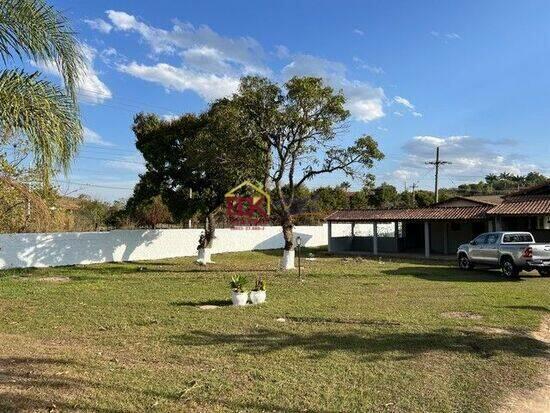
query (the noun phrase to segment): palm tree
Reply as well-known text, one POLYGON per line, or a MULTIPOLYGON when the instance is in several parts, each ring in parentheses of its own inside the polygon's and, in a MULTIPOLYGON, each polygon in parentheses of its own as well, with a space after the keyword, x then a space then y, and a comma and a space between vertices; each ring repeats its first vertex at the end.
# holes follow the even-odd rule
POLYGON ((48 182, 51 175, 55 170, 62 169, 66 172, 82 138, 82 128, 80 123, 76 92, 80 74, 84 66, 81 48, 66 18, 42 0, 0 0, 0 63, 4 66, 0 71, 0 145, 8 143, 11 139, 23 137, 28 143, 36 166, 41 170, 44 182, 48 182), (37 71, 30 73, 13 66, 18 63, 26 65, 29 61, 55 67, 63 78, 63 86, 58 86, 42 78, 41 73, 37 71))

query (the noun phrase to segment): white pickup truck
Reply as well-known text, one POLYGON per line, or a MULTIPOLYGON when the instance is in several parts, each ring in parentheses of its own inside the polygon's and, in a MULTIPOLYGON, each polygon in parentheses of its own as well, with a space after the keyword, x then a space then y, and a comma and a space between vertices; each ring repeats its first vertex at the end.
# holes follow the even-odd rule
POLYGON ((518 277, 521 270, 530 271, 536 269, 541 276, 550 276, 550 243, 536 243, 532 234, 527 232, 492 232, 481 234, 467 244, 463 244, 458 248, 457 255, 459 268, 466 270, 472 269, 477 265, 483 265, 491 267, 500 267, 504 275, 508 277, 518 277))

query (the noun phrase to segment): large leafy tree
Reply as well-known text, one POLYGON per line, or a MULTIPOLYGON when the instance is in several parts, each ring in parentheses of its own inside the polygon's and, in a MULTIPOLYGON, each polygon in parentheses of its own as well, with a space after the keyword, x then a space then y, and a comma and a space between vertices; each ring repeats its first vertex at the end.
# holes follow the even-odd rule
POLYGON ((305 183, 320 175, 339 171, 349 176, 360 176, 383 156, 373 138, 365 135, 357 139, 353 145, 344 147, 338 145, 337 134, 344 126, 350 115, 344 106, 346 97, 340 92, 336 92, 319 78, 311 77, 295 77, 284 84, 284 89, 266 78, 245 78, 237 95, 233 100, 239 104, 243 129, 264 151, 269 161, 265 163, 265 173, 277 196, 275 208, 279 222, 282 227, 285 243, 285 267, 292 267, 291 257, 294 246, 292 210, 297 192, 305 183), (262 102, 260 105, 250 105, 250 101, 262 102))
POLYGON ((207 111, 200 115, 186 114, 173 121, 162 120, 156 115, 138 114, 135 119, 133 129, 137 139, 136 146, 142 153, 146 161, 146 171, 142 176, 129 203, 130 208, 134 207, 153 196, 161 194, 174 218, 179 221, 193 216, 198 213, 204 217, 206 247, 211 247, 216 226, 216 213, 223 207, 226 193, 245 180, 262 180, 262 154, 256 145, 250 144, 242 135, 239 126, 237 106, 230 100, 220 100, 211 105, 207 111))
POLYGON ((76 93, 78 81, 83 65, 81 49, 66 18, 43 0, 1 0, 0 5, 0 62, 4 67, 0 69, 0 146, 9 145, 12 140, 24 137, 29 143, 35 164, 41 172, 41 179, 47 182, 52 172, 58 168, 66 170, 82 139, 76 93), (44 79, 39 71, 30 73, 16 67, 18 63, 26 63, 27 60, 55 66, 63 79, 63 87, 58 86, 44 79))

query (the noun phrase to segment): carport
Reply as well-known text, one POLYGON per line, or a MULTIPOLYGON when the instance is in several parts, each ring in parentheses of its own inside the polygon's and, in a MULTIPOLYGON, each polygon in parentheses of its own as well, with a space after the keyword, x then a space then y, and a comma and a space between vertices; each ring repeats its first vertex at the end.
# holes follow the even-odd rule
POLYGON ((458 245, 467 242, 476 236, 490 229, 486 213, 492 206, 481 204, 449 207, 443 204, 425 208, 391 209, 349 210, 336 211, 326 218, 328 230, 328 252, 339 253, 374 254, 387 253, 404 254, 419 253, 428 258, 433 254, 454 254, 458 245), (357 226, 362 226, 363 230, 358 233, 357 226))

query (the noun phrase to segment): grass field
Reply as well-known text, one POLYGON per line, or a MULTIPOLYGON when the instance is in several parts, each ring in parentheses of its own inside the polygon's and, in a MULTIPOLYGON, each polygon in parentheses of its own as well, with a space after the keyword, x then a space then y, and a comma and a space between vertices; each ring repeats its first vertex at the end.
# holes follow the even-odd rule
POLYGON ((487 271, 461 272, 444 263, 408 262, 345 259, 320 255, 317 261, 304 263, 305 282, 298 281, 296 272, 276 272, 279 251, 216 255, 217 264, 204 268, 187 258, 151 262, 114 264, 0 272, 0 411, 97 411, 101 412, 182 411, 212 412, 223 411, 347 412, 354 411, 395 412, 409 411, 452 412, 494 411, 509 392, 536 387, 549 348, 529 335, 550 311, 550 279, 531 275, 514 282, 487 271), (267 276, 268 302, 260 306, 235 308, 228 305, 228 279, 237 272, 247 276, 251 284, 258 273, 267 276), (220 305, 217 309, 200 310, 202 304, 220 305))

